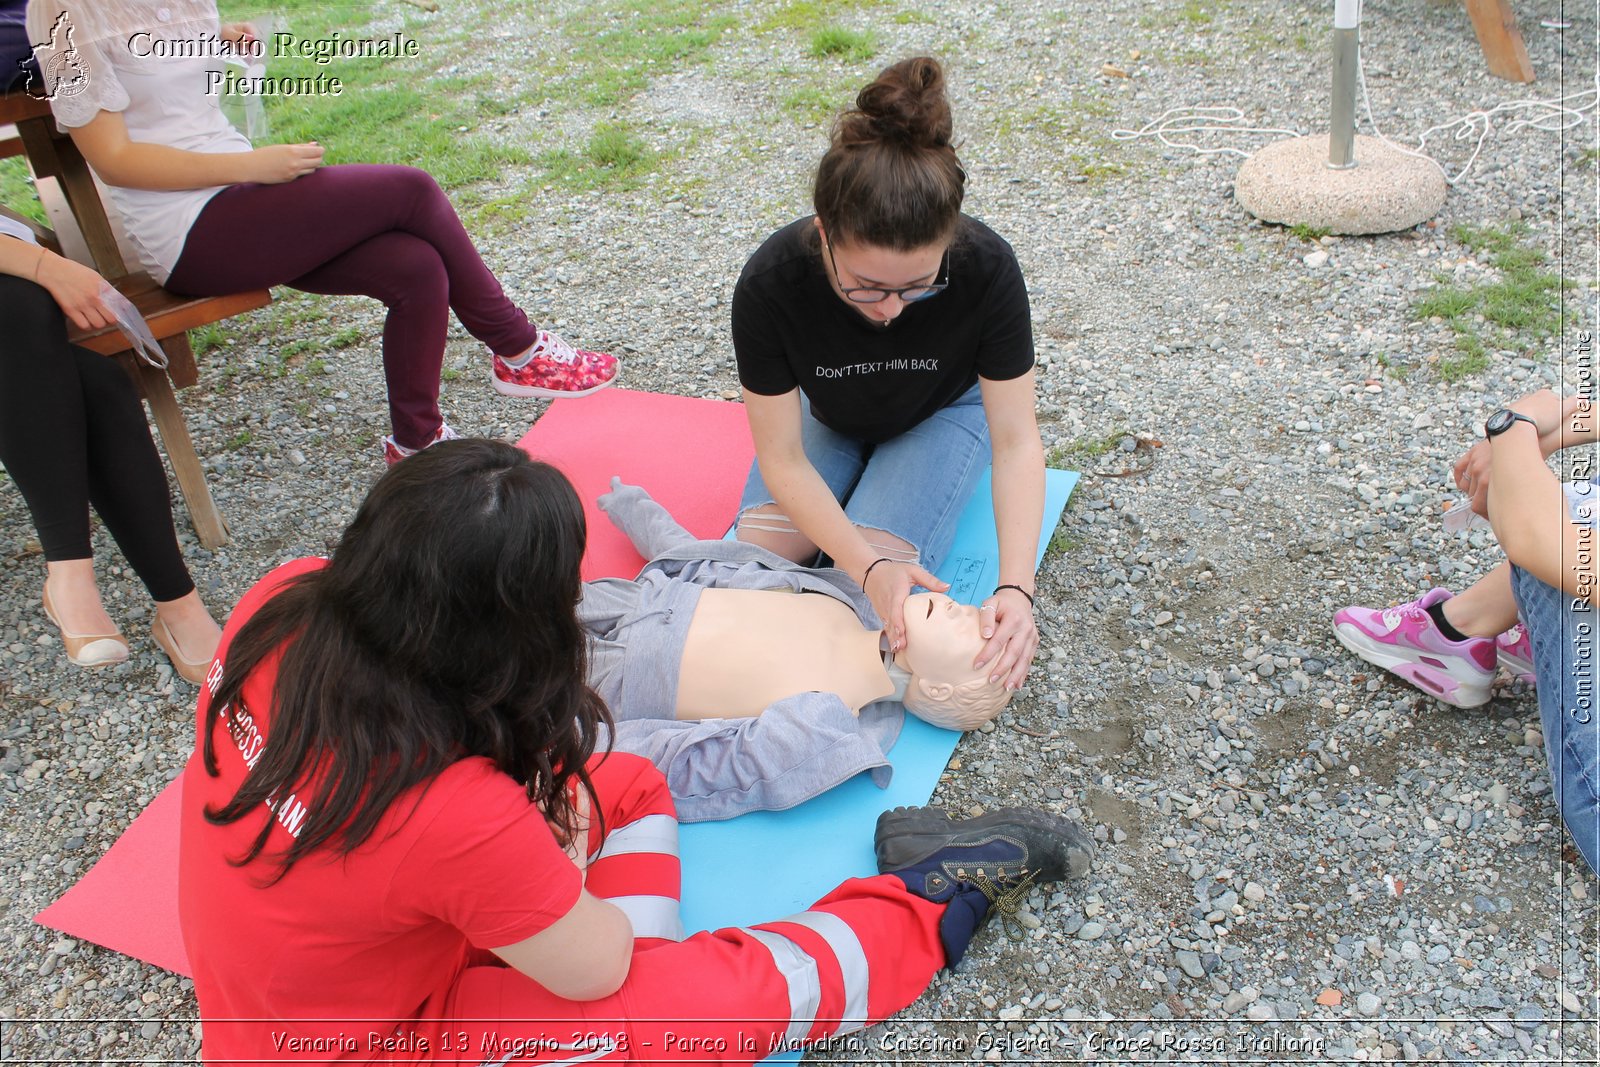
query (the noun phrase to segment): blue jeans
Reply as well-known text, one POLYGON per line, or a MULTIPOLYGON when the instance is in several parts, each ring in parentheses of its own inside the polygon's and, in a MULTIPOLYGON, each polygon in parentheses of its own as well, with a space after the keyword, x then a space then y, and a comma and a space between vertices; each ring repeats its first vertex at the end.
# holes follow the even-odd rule
POLYGON ((1600 612, 1592 605, 1547 584, 1515 565, 1512 572, 1512 586, 1522 620, 1532 645, 1542 729, 1553 785, 1553 794, 1571 838, 1593 872, 1600 872, 1600 711, 1596 705, 1596 629, 1600 624, 1600 612))
MULTIPOLYGON (((892 533, 917 549, 921 566, 935 572, 950 547, 961 512, 991 459, 989 432, 978 384, 962 396, 901 435, 876 446, 830 430, 812 416, 809 402, 802 393, 802 443, 806 455, 854 525, 892 533)), ((753 463, 739 508, 739 514, 774 501, 760 474, 759 463, 753 463)))

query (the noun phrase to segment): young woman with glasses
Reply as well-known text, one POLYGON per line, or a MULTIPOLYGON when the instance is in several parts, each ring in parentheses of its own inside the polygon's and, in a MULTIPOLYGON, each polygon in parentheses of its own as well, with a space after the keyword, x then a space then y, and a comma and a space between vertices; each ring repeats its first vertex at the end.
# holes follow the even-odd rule
POLYGON ((1033 570, 1044 500, 1044 456, 1035 417, 1032 332, 1026 289, 1013 249, 987 226, 961 213, 966 175, 951 144, 952 120, 939 61, 919 56, 887 67, 838 119, 814 181, 814 213, 771 235, 744 267, 732 301, 733 342, 757 456, 741 503, 738 536, 802 563, 821 551, 863 584, 898 651, 905 643, 903 605, 913 586, 946 589, 933 575, 951 545, 957 519, 992 456, 994 506, 1000 550, 999 588, 981 606, 986 645, 974 665, 1013 690, 1021 686, 1039 642, 1032 612, 1033 570))

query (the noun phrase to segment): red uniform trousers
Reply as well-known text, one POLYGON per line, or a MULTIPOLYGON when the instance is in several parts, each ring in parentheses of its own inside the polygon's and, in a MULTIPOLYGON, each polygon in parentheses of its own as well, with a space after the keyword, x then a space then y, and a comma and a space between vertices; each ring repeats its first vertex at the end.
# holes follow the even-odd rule
POLYGON ((621 907, 634 922, 636 941, 630 972, 619 992, 596 1001, 576 1002, 556 997, 520 973, 503 965, 474 966, 465 971, 452 993, 439 1029, 453 1031, 460 1062, 477 1064, 666 1063, 750 1064, 775 1053, 859 1029, 905 1008, 920 995, 945 961, 937 927, 945 907, 911 895, 898 879, 888 876, 848 880, 805 912, 747 928, 727 928, 684 937, 677 910, 680 888, 676 818, 665 780, 652 764, 638 757, 613 753, 591 771, 607 834, 588 866, 587 889, 621 907))

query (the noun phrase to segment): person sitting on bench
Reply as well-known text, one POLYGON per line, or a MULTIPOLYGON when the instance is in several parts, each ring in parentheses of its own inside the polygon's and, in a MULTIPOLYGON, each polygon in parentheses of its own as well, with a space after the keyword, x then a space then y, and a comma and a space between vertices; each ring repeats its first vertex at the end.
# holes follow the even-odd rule
POLYGON ((43 610, 59 631, 68 661, 81 668, 114 665, 130 658, 129 643, 105 608, 95 577, 90 518, 91 505, 154 601, 151 634, 181 678, 198 684, 209 665, 222 632, 201 601, 177 541, 164 469, 150 434, 134 383, 117 362, 68 342, 68 320, 83 329, 110 325, 113 316, 98 296, 104 280, 92 270, 40 246, 27 226, 0 214, 0 414, 0 462, 21 491, 38 534, 47 574, 42 593, 43 610))

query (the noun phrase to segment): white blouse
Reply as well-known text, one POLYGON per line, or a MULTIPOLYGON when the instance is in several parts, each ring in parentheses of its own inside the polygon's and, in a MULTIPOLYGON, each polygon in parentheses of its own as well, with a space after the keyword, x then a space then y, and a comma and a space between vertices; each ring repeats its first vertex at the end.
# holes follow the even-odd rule
POLYGON ((32 244, 39 244, 33 232, 25 225, 4 215, 0 215, 0 235, 17 238, 32 244))
MULTIPOLYGON (((219 19, 214 0, 29 0, 26 23, 42 71, 56 121, 63 130, 86 125, 101 111, 121 112, 131 141, 160 144, 192 152, 221 153, 250 151, 252 144, 221 115, 219 85, 225 62, 218 46, 219 19)), ((226 186, 214 186, 185 190, 147 190, 105 185, 143 268, 164 284, 181 253, 189 230, 206 203, 226 186)))

